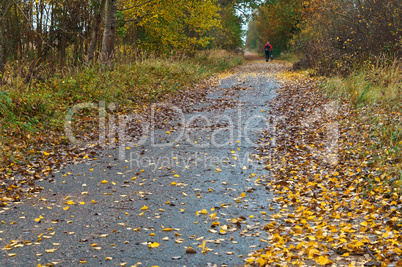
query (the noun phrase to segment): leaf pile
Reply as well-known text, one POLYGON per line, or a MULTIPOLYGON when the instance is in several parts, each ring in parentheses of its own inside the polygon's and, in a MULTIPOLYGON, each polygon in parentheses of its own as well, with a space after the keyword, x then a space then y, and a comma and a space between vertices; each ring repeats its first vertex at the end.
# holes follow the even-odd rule
POLYGON ((378 147, 376 137, 369 134, 370 125, 362 125, 358 115, 347 103, 340 100, 334 108, 317 88, 317 82, 300 73, 282 73, 280 78, 287 78, 271 108, 271 119, 276 118, 275 130, 266 132, 262 141, 266 144, 261 150, 261 157, 267 160, 266 168, 272 172, 272 178, 267 187, 277 195, 273 200, 281 209, 275 214, 271 215, 271 222, 264 226, 269 235, 267 248, 249 254, 247 264, 251 266, 298 266, 329 265, 334 264, 342 266, 402 266, 402 198, 397 189, 390 186, 388 181, 396 178, 390 174, 390 165, 377 163, 375 159, 388 152, 382 147, 378 147), (335 128, 335 144, 328 142, 335 128))

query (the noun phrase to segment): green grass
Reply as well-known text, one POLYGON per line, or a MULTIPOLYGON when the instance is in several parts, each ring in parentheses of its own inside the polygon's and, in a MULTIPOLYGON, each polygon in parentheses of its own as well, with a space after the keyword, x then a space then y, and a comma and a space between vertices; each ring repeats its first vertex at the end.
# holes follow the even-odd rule
POLYGON ((298 62, 301 57, 301 56, 296 54, 292 52, 285 51, 281 53, 278 58, 280 60, 289 61, 287 62, 293 63, 298 62))
POLYGON ((374 161, 380 166, 388 166, 390 170, 391 182, 402 191, 402 184, 401 180, 402 170, 402 73, 400 65, 401 61, 395 60, 390 64, 380 64, 378 60, 376 64, 367 64, 346 77, 337 76, 324 79, 322 86, 327 95, 333 98, 341 98, 349 102, 351 107, 355 113, 360 115, 355 119, 360 124, 369 125, 368 134, 377 142, 378 148, 373 148, 372 152, 378 154, 374 161))
POLYGON ((346 78, 338 76, 327 79, 326 81, 325 90, 334 96, 343 96, 348 98, 355 106, 362 103, 373 104, 379 104, 382 106, 394 106, 395 109, 401 110, 402 91, 401 87, 402 75, 400 64, 396 59, 391 65, 376 65, 368 64, 362 68, 358 69, 346 78))

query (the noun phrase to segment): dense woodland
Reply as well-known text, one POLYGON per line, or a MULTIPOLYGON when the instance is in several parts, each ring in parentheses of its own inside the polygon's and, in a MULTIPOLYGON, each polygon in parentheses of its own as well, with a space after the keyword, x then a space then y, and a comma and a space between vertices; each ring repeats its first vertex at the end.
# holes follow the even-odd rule
POLYGON ((77 65, 90 64, 99 61, 103 64, 111 65, 115 59, 136 57, 141 54, 166 55, 191 55, 199 49, 213 48, 234 49, 242 46, 242 39, 243 32, 241 28, 245 18, 242 14, 244 10, 252 6, 252 2, 241 0, 208 0, 202 1, 190 0, 60 0, 0 0, 0 73, 8 71, 25 77, 27 81, 38 76, 42 69, 60 70, 67 65, 77 65))
POLYGON ((333 1, 275 0, 258 1, 248 0, 208 0, 202 1, 162 0, 0 0, 0 72, 3 76, 7 70, 15 75, 23 76, 27 82, 31 79, 40 77, 41 69, 59 70, 68 65, 84 65, 98 62, 109 65, 120 58, 129 58, 134 60, 140 55, 146 54, 161 55, 192 55, 199 50, 211 48, 220 48, 232 50, 243 46, 242 39, 243 35, 242 26, 246 21, 249 14, 253 13, 249 26, 246 45, 249 49, 259 50, 268 39, 273 46, 275 56, 288 49, 305 56, 299 65, 305 67, 318 67, 322 73, 350 71, 351 63, 374 56, 383 55, 390 57, 400 57, 401 37, 401 3, 397 0, 337 0, 333 1))
POLYGON ((401 56, 401 1, 395 0, 334 0, 328 1, 308 0, 267 0, 258 8, 249 24, 249 32, 247 38, 247 47, 262 52, 263 43, 270 41, 274 48, 274 54, 278 55, 288 49, 304 58, 295 67, 310 67, 317 68, 321 74, 330 74, 334 73, 347 74, 355 67, 366 60, 382 57, 392 60, 401 56))

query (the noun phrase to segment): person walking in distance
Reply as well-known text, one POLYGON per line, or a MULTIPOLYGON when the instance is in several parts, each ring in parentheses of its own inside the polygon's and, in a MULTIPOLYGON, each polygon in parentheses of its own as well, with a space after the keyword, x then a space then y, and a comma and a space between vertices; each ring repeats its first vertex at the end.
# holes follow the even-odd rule
POLYGON ((267 42, 264 47, 265 53, 266 62, 268 62, 270 58, 270 54, 272 54, 272 47, 269 42, 267 42))

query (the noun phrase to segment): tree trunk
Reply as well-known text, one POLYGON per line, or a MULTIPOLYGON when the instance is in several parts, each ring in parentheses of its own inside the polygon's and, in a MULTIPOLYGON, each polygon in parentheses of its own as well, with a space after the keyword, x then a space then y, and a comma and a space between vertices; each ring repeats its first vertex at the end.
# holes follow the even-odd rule
POLYGON ((95 51, 98 38, 99 37, 100 27, 102 20, 102 11, 104 8, 105 4, 105 0, 100 0, 100 5, 95 11, 95 16, 92 29, 90 43, 88 49, 88 62, 92 64, 95 55, 95 51))
MULTIPOLYGON (((18 14, 17 7, 17 6, 14 2, 14 25, 16 25, 16 40, 17 44, 16 59, 19 60, 23 57, 23 48, 21 31, 20 26, 18 14)), ((11 15, 10 16, 11 18, 11 15)))
POLYGON ((66 50, 67 42, 66 38, 67 38, 65 33, 61 33, 61 39, 59 44, 60 62, 60 66, 63 67, 64 67, 64 65, 66 57, 66 50))
POLYGON ((36 44, 37 54, 38 59, 43 60, 41 59, 42 53, 42 44, 43 46, 42 39, 42 28, 43 10, 43 3, 41 2, 37 4, 37 9, 38 11, 36 16, 37 20, 36 40, 36 44))
POLYGON ((4 24, 3 19, 0 23, 2 25, 0 28, 0 74, 2 75, 4 71, 4 68, 6 63, 7 57, 6 52, 7 54, 7 32, 6 27, 2 26, 6 24, 4 24))
POLYGON ((117 8, 116 7, 116 0, 106 0, 105 5, 105 18, 103 38, 102 42, 101 55, 101 63, 104 64, 111 65, 113 56, 115 39, 116 17, 117 8))
POLYGON ((12 1, 2 0, 0 0, 0 51, 0 75, 1 73, 0 81, 2 80, 2 76, 7 61, 8 45, 9 45, 8 40, 7 31, 8 11, 12 3, 12 1))

